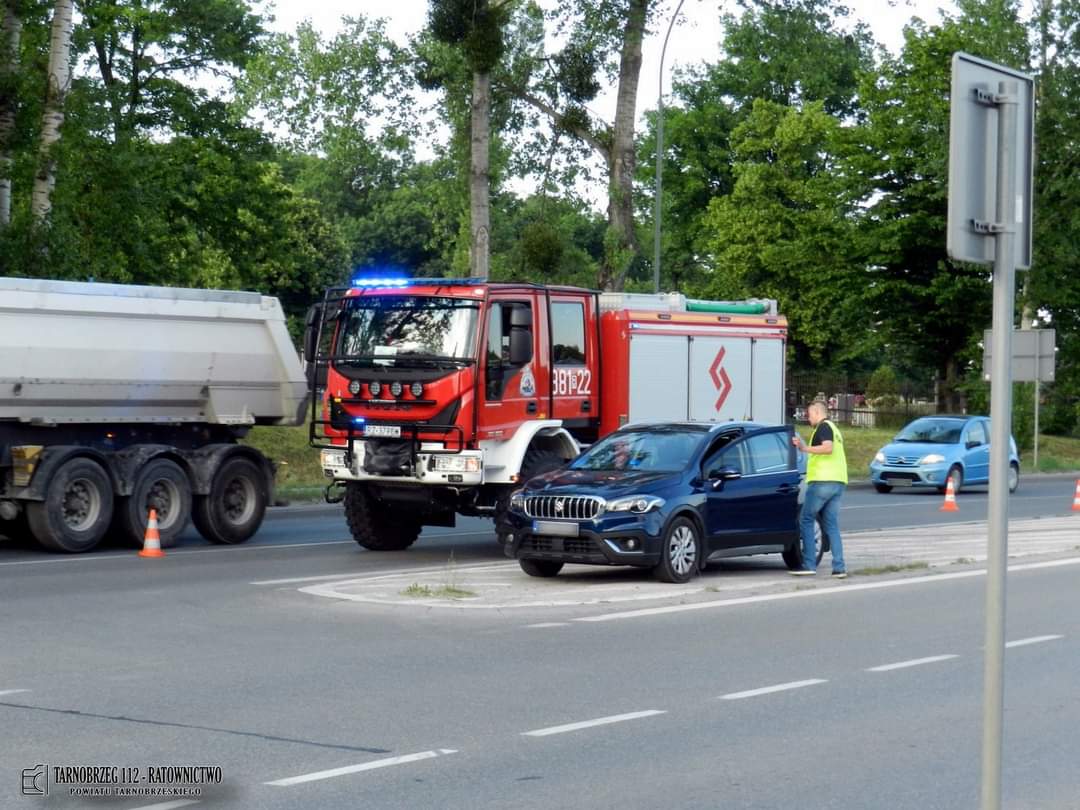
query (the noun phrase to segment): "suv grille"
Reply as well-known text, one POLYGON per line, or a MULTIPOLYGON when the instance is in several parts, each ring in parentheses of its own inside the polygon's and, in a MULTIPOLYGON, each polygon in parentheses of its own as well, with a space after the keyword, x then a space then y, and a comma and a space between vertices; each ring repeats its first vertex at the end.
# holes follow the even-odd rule
POLYGON ((591 520, 602 513, 605 503, 601 498, 589 496, 528 496, 525 500, 525 511, 530 518, 548 519, 591 520))

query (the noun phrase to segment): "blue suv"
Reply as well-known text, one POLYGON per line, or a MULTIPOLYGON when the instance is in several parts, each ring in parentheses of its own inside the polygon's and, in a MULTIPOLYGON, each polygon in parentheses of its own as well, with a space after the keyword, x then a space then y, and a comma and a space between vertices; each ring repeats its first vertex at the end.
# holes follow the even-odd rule
MULTIPOLYGON (((895 487, 933 487, 945 493, 950 477, 956 493, 965 485, 986 484, 989 480, 990 452, 990 419, 982 416, 927 416, 915 420, 902 429, 892 442, 879 450, 870 465, 871 479, 878 493, 888 493, 895 487)), ((1020 462, 1015 441, 1010 437, 1009 493, 1018 489, 1020 462)))
POLYGON ((697 574, 709 561, 748 554, 781 553, 789 569, 803 567, 798 528, 800 473, 790 427, 731 422, 722 424, 666 423, 627 426, 609 435, 564 468, 532 479, 512 495, 508 519, 513 535, 508 554, 517 558, 527 575, 553 577, 568 563, 650 567, 662 581, 682 583, 697 574))

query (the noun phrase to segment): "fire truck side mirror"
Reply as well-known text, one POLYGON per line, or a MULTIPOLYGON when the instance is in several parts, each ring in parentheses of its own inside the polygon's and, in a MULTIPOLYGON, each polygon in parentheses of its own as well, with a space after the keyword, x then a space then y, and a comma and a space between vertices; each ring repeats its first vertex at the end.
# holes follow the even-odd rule
POLYGON ((313 365, 317 351, 319 335, 318 330, 322 306, 317 304, 310 307, 307 313, 305 321, 305 329, 303 341, 303 351, 305 363, 313 365))
POLYGON ((510 333, 509 362, 511 366, 522 366, 529 362, 532 358, 533 335, 531 329, 527 326, 523 327, 513 326, 510 333))

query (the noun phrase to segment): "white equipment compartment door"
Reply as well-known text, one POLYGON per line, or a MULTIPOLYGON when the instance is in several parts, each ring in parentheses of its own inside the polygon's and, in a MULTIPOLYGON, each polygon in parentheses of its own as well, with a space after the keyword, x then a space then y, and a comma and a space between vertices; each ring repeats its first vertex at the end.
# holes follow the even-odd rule
POLYGON ((690 418, 695 421, 720 421, 751 419, 752 372, 752 354, 750 337, 702 337, 694 336, 690 343, 690 418))
POLYGON ((785 343, 779 339, 759 339, 753 340, 752 410, 751 419, 769 424, 784 424, 785 343))
POLYGON ((687 378, 688 340, 686 336, 647 335, 631 335, 630 346, 629 420, 633 422, 653 420, 670 421, 687 420, 688 382, 687 378))

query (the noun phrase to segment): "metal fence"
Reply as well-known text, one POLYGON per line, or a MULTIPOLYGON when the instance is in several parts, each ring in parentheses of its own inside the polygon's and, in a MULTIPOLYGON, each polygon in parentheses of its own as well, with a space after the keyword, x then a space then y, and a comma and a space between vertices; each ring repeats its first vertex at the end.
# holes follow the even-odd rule
POLYGON ((893 393, 872 397, 866 395, 866 380, 835 373, 795 373, 789 374, 787 394, 787 418, 796 423, 807 422, 806 409, 815 400, 825 400, 829 406, 829 418, 838 423, 852 426, 892 430, 897 429, 917 417, 937 413, 936 399, 932 384, 920 384, 909 381, 901 381, 893 393))

